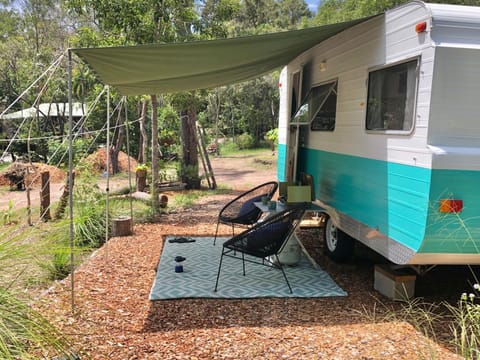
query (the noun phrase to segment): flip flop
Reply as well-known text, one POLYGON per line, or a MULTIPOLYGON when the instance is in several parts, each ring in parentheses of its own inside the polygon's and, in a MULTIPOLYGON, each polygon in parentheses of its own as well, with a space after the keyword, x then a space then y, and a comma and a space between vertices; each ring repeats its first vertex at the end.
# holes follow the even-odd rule
POLYGON ((179 238, 169 239, 169 243, 188 243, 195 242, 196 240, 191 238, 181 237, 177 237, 179 238))

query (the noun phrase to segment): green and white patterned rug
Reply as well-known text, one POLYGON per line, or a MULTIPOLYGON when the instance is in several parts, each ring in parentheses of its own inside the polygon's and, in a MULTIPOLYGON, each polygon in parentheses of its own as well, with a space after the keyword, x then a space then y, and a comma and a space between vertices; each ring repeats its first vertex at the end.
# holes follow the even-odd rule
POLYGON ((314 268, 304 255, 298 265, 284 267, 288 279, 294 294, 289 293, 288 287, 279 269, 254 264, 246 263, 246 277, 242 272, 242 261, 224 256, 217 292, 214 292, 215 283, 222 249, 221 243, 227 239, 217 239, 217 245, 213 246, 213 237, 195 237, 195 242, 183 243, 170 243, 168 240, 174 237, 167 237, 159 263, 155 280, 150 293, 149 299, 154 300, 184 298, 233 298, 284 297, 323 297, 344 296, 348 294, 338 286, 324 270, 314 268), (181 256, 187 259, 182 263, 184 272, 175 273, 175 256, 181 256))

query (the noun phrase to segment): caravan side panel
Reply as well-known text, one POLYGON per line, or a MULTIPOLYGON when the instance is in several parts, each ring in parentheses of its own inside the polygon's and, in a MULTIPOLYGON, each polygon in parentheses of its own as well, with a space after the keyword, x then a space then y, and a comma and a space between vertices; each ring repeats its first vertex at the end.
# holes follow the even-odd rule
MULTIPOLYGON (((443 32, 435 37, 441 44, 436 47, 435 70, 433 81, 430 124, 428 136, 428 144, 433 153, 432 166, 432 176, 430 192, 430 204, 426 234, 422 245, 416 257, 417 261, 430 262, 443 253, 450 263, 478 263, 478 253, 480 253, 480 193, 477 188, 480 183, 480 102, 478 97, 480 80, 480 44, 474 42, 467 48, 451 47, 454 40, 469 39, 472 33, 466 24, 460 29, 450 32, 443 32), (457 199, 463 201, 463 210, 458 213, 439 213, 439 203, 441 199, 457 199), (448 41, 441 41, 443 33, 448 41), (460 36, 462 31, 466 36, 460 36)), ((479 23, 475 27, 478 36, 479 23)))
MULTIPOLYGON (((306 69, 303 89, 334 80, 338 81, 336 121, 334 131, 311 131, 308 125, 299 125, 297 171, 310 173, 314 178, 316 195, 338 227, 397 264, 480 263, 478 239, 480 239, 480 196, 475 188, 480 181, 480 120, 480 102, 478 98, 480 79, 480 31, 480 10, 470 11, 465 6, 427 5, 416 1, 387 12, 384 17, 375 18, 351 28, 307 51, 289 64, 285 76, 288 82, 293 72, 306 69), (390 131, 382 132, 365 130, 368 77, 371 71, 418 58, 418 81, 414 122, 412 132, 390 131), (464 207, 461 214, 438 214, 438 201, 444 196, 464 199, 464 207), (427 31, 422 33, 415 32, 415 25, 423 21, 427 22, 427 31), (455 228, 453 220, 458 220, 467 227, 455 228), (468 45, 461 42, 462 33, 468 45)), ((288 137, 296 131, 289 126, 290 102, 288 90, 281 90, 281 107, 287 107, 281 118, 286 163, 278 165, 284 177, 291 155, 293 137, 288 137)))
POLYGON ((281 102, 279 110, 278 141, 278 148, 277 177, 279 181, 286 181, 287 145, 288 124, 290 111, 290 107, 286 102, 291 96, 288 90, 289 88, 288 83, 289 85, 287 68, 286 67, 282 69, 279 78, 279 89, 281 102))

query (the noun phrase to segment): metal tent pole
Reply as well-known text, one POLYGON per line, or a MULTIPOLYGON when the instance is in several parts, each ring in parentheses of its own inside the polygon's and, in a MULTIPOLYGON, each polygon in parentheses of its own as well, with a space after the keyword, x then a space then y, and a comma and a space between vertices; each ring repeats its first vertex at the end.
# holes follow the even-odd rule
POLYGON ((74 263, 74 235, 73 212, 73 105, 72 100, 72 59, 71 50, 68 48, 68 91, 69 113, 68 123, 69 153, 69 170, 68 175, 69 197, 69 221, 70 225, 69 230, 70 254, 70 267, 71 289, 71 309, 73 313, 75 309, 75 287, 74 270, 75 272, 74 263))
POLYGON ((130 207, 131 227, 131 231, 133 234, 133 207, 132 186, 131 172, 130 153, 129 131, 128 116, 128 108, 127 99, 124 95, 123 101, 124 99, 125 117, 126 137, 127 145, 126 143, 127 149, 127 155, 128 169, 129 191, 130 207))
POLYGON ((105 233, 105 237, 106 255, 108 261, 108 248, 107 243, 109 239, 109 183, 110 161, 110 95, 109 86, 107 86, 107 124, 106 147, 106 172, 107 176, 106 181, 106 210, 105 217, 106 215, 105 233))

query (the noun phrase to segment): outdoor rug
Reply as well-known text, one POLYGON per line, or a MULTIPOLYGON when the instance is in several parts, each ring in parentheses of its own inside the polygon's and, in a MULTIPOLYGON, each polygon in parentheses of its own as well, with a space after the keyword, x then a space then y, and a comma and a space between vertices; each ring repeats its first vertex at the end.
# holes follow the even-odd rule
POLYGON ((169 241, 172 237, 167 237, 164 245, 153 286, 150 293, 149 300, 188 298, 230 298, 234 299, 266 297, 323 297, 344 296, 348 294, 338 286, 324 270, 314 268, 303 254, 298 266, 283 266, 292 289, 294 294, 289 293, 288 287, 280 270, 275 268, 246 263, 246 276, 243 276, 241 260, 224 257, 217 292, 214 292, 215 283, 222 249, 222 244, 226 239, 218 238, 214 247, 212 237, 198 237, 188 238, 191 242, 178 243, 169 241), (183 272, 175 273, 177 255, 187 259, 181 263, 183 267, 183 272))

